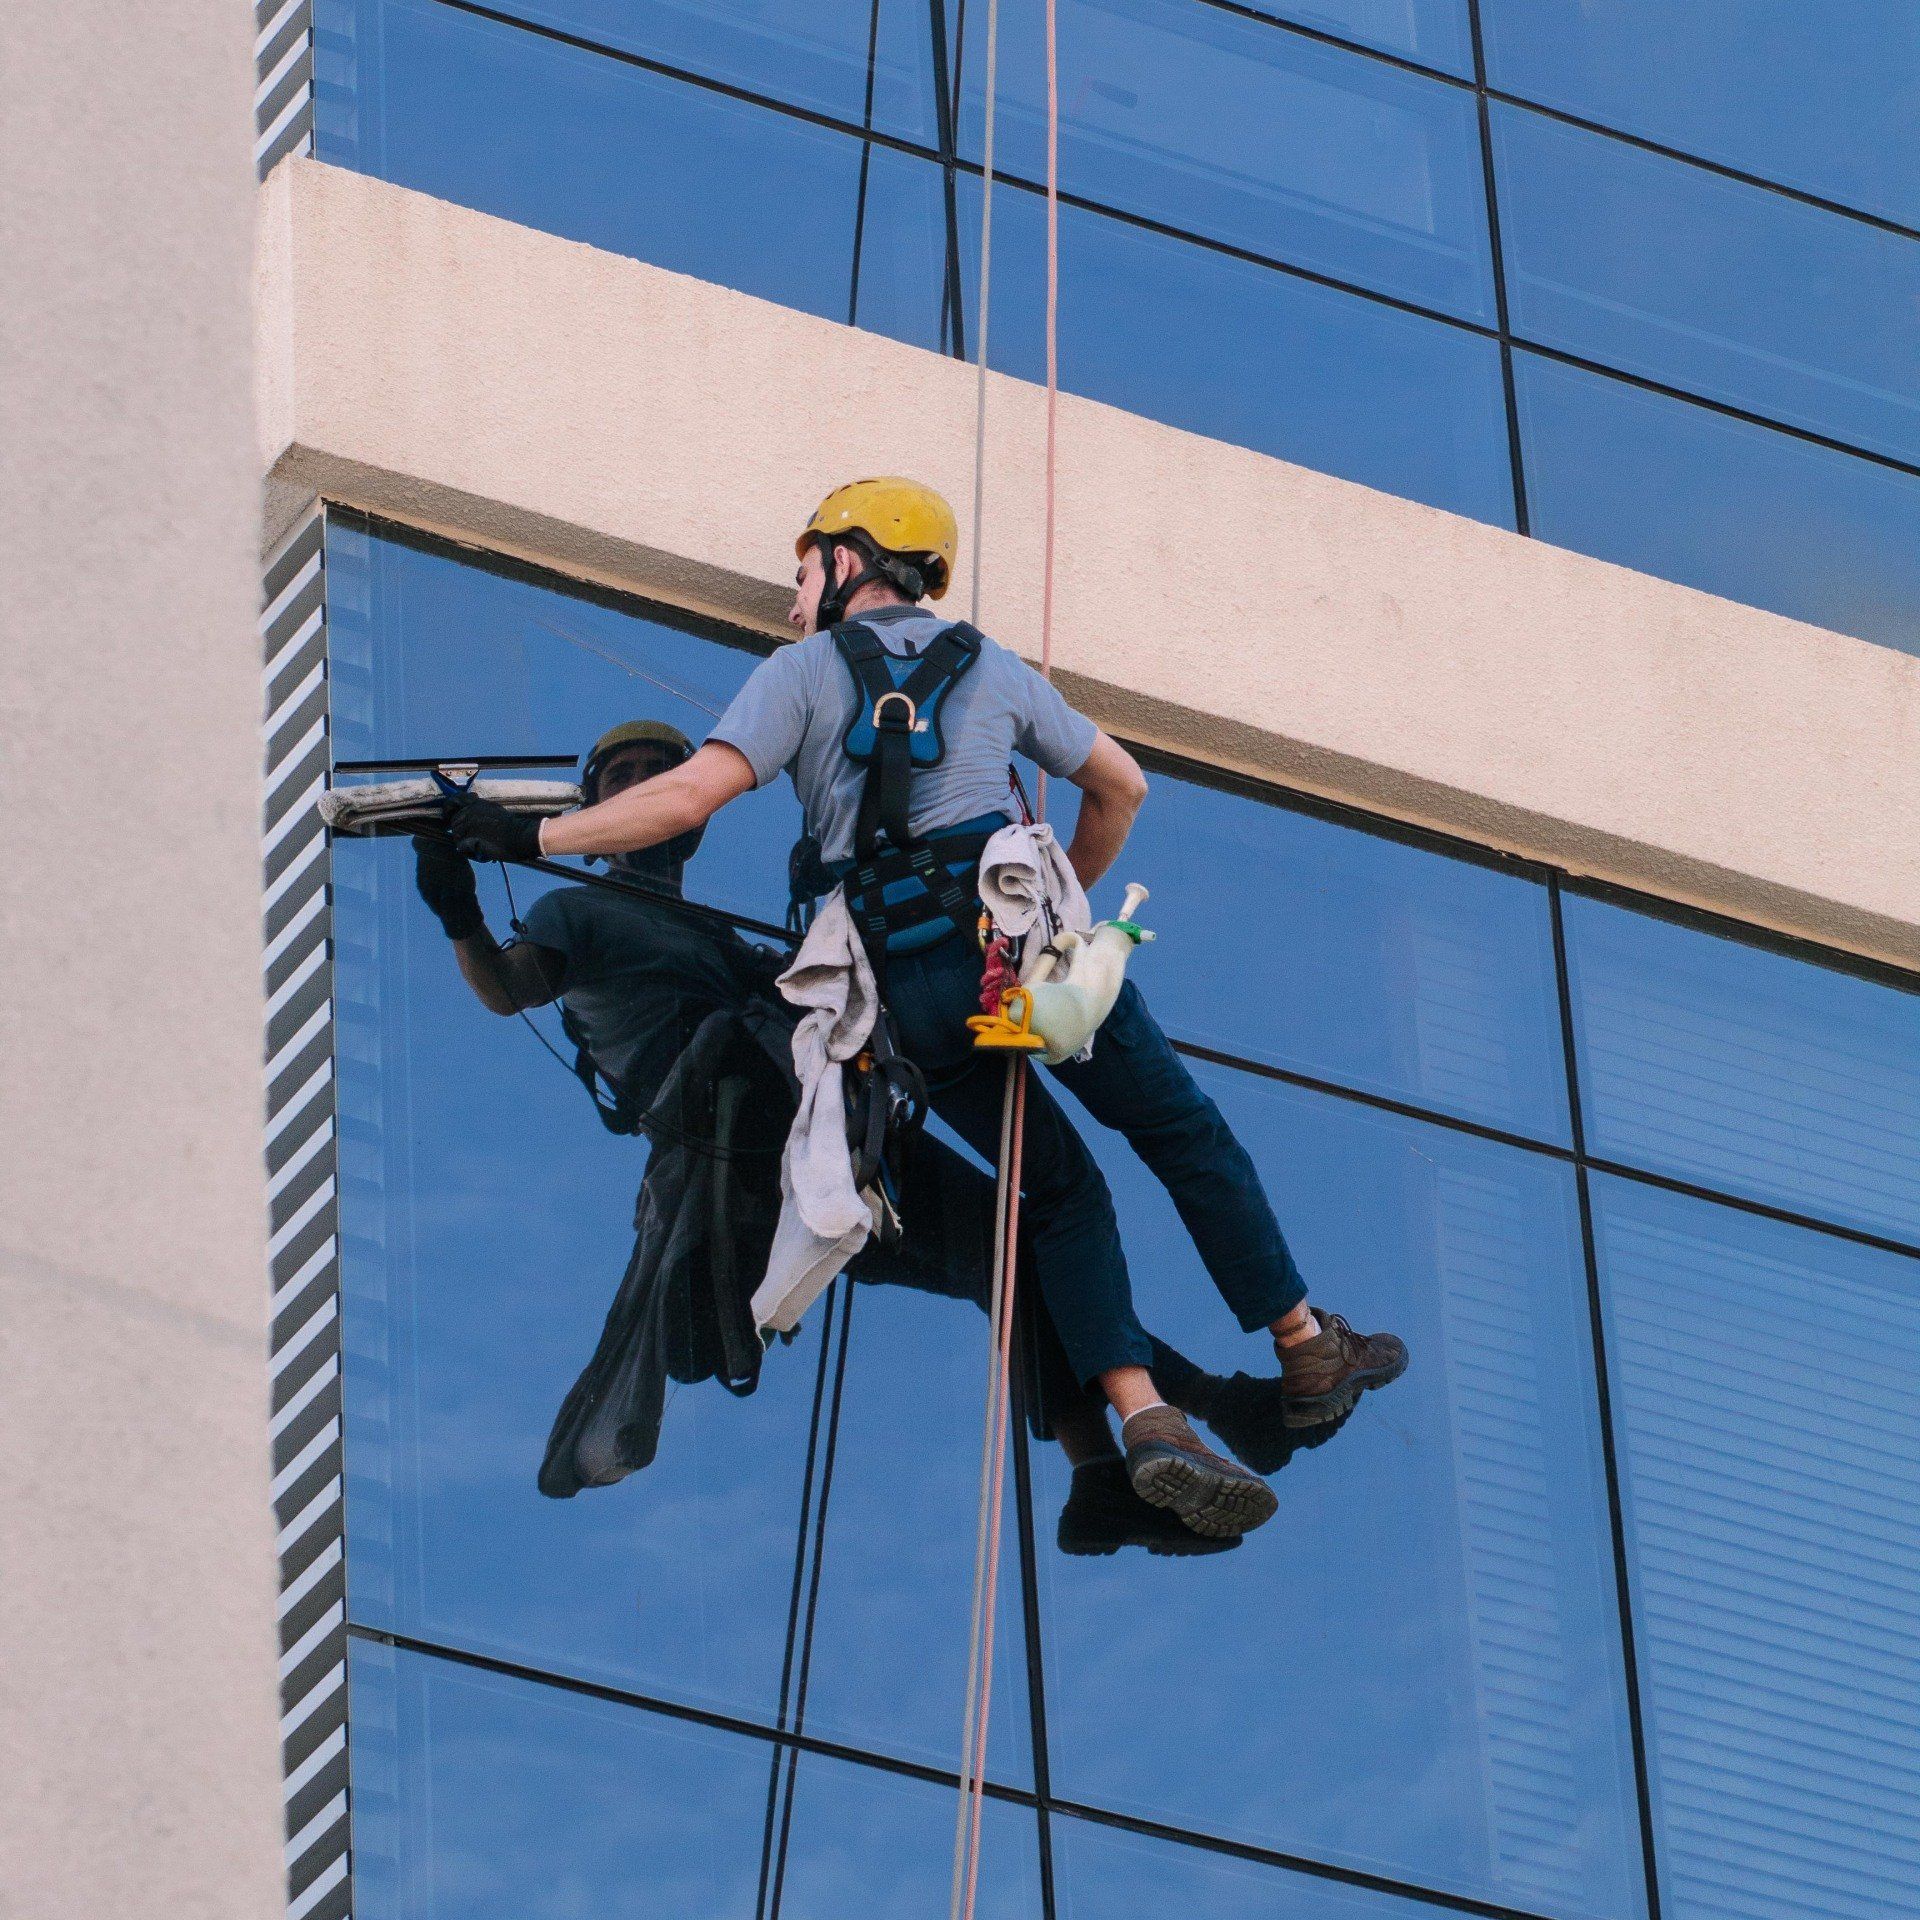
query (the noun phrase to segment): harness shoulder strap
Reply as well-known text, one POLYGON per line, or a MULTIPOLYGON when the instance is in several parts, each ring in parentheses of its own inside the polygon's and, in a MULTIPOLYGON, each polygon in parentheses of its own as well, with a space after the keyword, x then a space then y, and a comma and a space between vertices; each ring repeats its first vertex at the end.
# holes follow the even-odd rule
POLYGON ((856 829, 856 851, 863 860, 871 858, 882 831, 896 848, 910 846, 909 815, 911 776, 916 767, 936 766, 944 757, 944 742, 939 723, 945 693, 978 659, 983 636, 964 621, 942 629, 902 679, 895 680, 896 660, 871 630, 854 621, 833 629, 835 642, 855 681, 858 697, 841 745, 849 758, 868 769, 856 829))

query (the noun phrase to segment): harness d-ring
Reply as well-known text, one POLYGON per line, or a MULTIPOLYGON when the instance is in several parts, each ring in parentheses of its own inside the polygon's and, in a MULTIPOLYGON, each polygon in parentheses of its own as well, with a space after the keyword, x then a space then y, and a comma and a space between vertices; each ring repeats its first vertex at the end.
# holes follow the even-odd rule
POLYGON ((882 716, 889 702, 896 701, 901 702, 907 711, 904 731, 910 734, 916 731, 918 726, 917 708, 913 699, 904 690, 896 689, 881 694, 875 701, 872 710, 872 723, 877 731, 888 725, 882 716))

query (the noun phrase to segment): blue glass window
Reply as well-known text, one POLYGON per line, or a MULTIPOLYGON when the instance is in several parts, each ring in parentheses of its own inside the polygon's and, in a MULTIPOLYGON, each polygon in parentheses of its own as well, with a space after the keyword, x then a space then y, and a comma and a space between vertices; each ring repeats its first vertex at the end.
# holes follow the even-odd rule
POLYGON ((530 33, 422 0, 319 0, 316 136, 318 156, 501 217, 842 321, 847 318, 861 142, 857 139, 530 33))
POLYGON ((1114 1829, 1062 1815, 1051 1824, 1057 1909, 1068 1920, 1100 1920, 1130 1912, 1179 1916, 1181 1920, 1432 1920, 1442 1910, 1429 1903, 1253 1862, 1156 1837, 1114 1829))
POLYGON ((1467 0, 1248 0, 1252 10, 1360 42, 1470 79, 1473 73, 1473 58, 1467 0))
POLYGON ((760 1871, 770 1749, 755 1740, 360 1639, 350 1660, 354 1911, 365 1920, 453 1920, 454 1915, 511 1914, 518 1920, 575 1920, 583 1914, 635 1909, 693 1916, 751 1913, 760 1871))
POLYGON ((830 0, 800 9, 770 0, 503 0, 496 10, 857 125, 865 124, 869 37, 873 34, 875 52, 871 124, 887 132, 935 143, 936 116, 927 0, 830 0))
MULTIPOLYGON (((650 1163, 644 1142, 603 1132, 579 1087, 520 1025, 485 1011, 461 981, 444 935, 419 901, 406 842, 339 838, 333 845, 350 1612, 355 1622, 767 1720, 777 1711, 819 1333, 817 1321, 769 1355, 756 1394, 737 1400, 710 1378, 678 1386, 665 1405, 657 1459, 630 1479, 564 1500, 543 1497, 535 1483, 562 1400, 589 1359, 635 1243, 635 1194, 650 1163)), ((561 592, 364 532, 336 515, 327 548, 334 746, 338 758, 579 752, 613 721, 638 716, 673 720, 698 739, 710 707, 749 672, 754 657, 561 592)), ((778 902, 793 802, 771 790, 730 808, 692 866, 690 884, 713 872, 741 905, 778 902)), ((480 874, 481 902, 497 937, 508 933, 507 879, 497 868, 480 874)), ((523 916, 545 883, 524 874, 512 883, 523 916)), ((551 1007, 528 1017, 570 1059, 551 1007)))
POLYGON ((1674 1920, 1739 1920, 1763 1912, 1890 1920, 1920 1911, 1920 1418, 1920 1262, 1626 1181, 1596 1176, 1594 1199, 1664 1912, 1674 1920))
POLYGON ((1794 0, 1481 0, 1490 76, 1494 85, 1677 148, 1911 224, 1920 224, 1920 146, 1910 137, 1920 96, 1920 14, 1905 0, 1849 0, 1845 8, 1813 8, 1794 0))
MULTIPOLYGON (((1476 111, 1471 93, 1208 6, 1155 4, 1155 0, 1065 0, 1059 11, 1061 73, 1060 177, 1063 190, 1189 231, 1468 318, 1488 322, 1494 311, 1476 111)), ((1044 53, 1041 9, 1015 9, 1002 15, 995 167, 1036 182, 1044 179, 1044 53)), ((980 161, 983 133, 984 7, 968 10, 961 122, 962 154, 980 161)))
MULTIPOLYGON (((1234 1549, 1201 1559, 1079 1558, 1042 1547, 1042 1616, 1053 1790, 1061 1797, 1543 1914, 1629 1916, 1641 1912, 1637 1825, 1574 1176, 1565 1162, 1222 1069, 1198 1071, 1255 1157, 1317 1303, 1408 1340, 1408 1375, 1275 1475, 1280 1514, 1234 1549)), ((1170 1206, 1130 1157, 1093 1140, 1119 1206, 1143 1318, 1176 1346, 1216 1372, 1271 1370, 1269 1343, 1240 1334, 1202 1272, 1170 1206)), ((1036 1454, 1037 1535, 1051 1541, 1067 1487, 1053 1449, 1036 1454)))
MULTIPOLYGON (((956 1263, 955 1286, 973 1277, 972 1297, 939 1297, 931 1283, 861 1285, 853 1290, 851 1340, 835 1448, 804 1721, 808 1734, 953 1769, 961 1752, 979 1489, 982 1410, 990 1342, 984 1304, 991 1245, 987 1232, 976 1232, 956 1263)), ((1009 1494, 1002 1547, 994 1694, 989 1713, 989 1777, 1020 1788, 1032 1786, 1032 1746, 1021 1629, 1018 1554, 1009 1494)), ((978 1226, 990 1229, 991 1189, 978 1226)))
POLYGON ((1539 537, 1663 577, 1911 652, 1920 650, 1920 479, 1685 403, 1520 352, 1515 367, 1533 530, 1539 537))
MULTIPOLYGON (((780 1888, 779 1920, 922 1920, 946 1911, 952 1882, 956 1789, 806 1753, 797 1760, 791 1833, 780 1888)), ((989 1798, 983 1802, 976 1913, 984 1920, 1041 1920, 1037 1816, 1031 1810, 989 1798)))
MULTIPOLYGON (((1514 524, 1511 467, 1497 346, 1490 339, 1069 205, 1061 209, 1060 377, 1065 390, 1498 525, 1514 524)), ((946 345, 943 206, 939 170, 928 162, 876 149, 869 184, 858 318, 862 324, 929 348, 946 345)), ((1002 182, 996 191, 990 360, 997 368, 1026 379, 1044 379, 1044 202, 1002 182)), ((980 189, 964 176, 958 185, 965 347, 976 348, 980 189)))
POLYGON ((1533 113, 1495 105, 1493 123, 1510 310, 1517 334, 1895 457, 1920 461, 1920 244, 1533 113))
POLYGON ((1564 903, 1570 981, 1588 1143, 1597 1156, 1920 1244, 1920 995, 1594 900, 1570 897, 1564 903))
POLYGON ((1174 1037, 1557 1143, 1570 1139, 1548 900, 1540 883, 1159 772, 1113 881, 1139 879, 1154 889, 1143 918, 1165 936, 1138 956, 1131 971, 1174 1037))

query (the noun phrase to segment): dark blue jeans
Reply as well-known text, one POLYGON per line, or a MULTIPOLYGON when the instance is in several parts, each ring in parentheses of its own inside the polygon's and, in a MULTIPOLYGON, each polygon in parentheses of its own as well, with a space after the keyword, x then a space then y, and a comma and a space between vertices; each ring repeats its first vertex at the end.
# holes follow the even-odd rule
MULTIPOLYGON (((1169 1043, 1131 980, 1096 1037, 1091 1060, 1049 1069, 1097 1121, 1119 1132, 1169 1193, 1217 1289, 1245 1331, 1261 1329, 1299 1303, 1306 1291, 1250 1157, 1169 1043)), ((1114 1366, 1152 1364, 1153 1345, 1135 1313, 1125 1253, 1110 1191, 1091 1154, 1047 1086, 1035 1076, 1027 1091, 1022 1206, 1031 1230, 1038 1282, 1071 1366, 1083 1385, 1114 1366)), ((885 987, 903 1052, 927 1074, 934 1111, 990 1163, 997 1158, 1005 1055, 974 1052, 965 1019, 978 1010, 981 958, 972 943, 955 936, 923 952, 889 957, 885 987)))

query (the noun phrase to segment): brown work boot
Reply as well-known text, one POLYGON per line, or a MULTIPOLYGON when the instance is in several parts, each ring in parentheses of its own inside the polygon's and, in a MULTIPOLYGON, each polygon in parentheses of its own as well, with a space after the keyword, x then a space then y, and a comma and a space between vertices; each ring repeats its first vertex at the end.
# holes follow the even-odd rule
POLYGON ((1127 1475, 1135 1493, 1151 1506, 1169 1510, 1191 1531, 1209 1539, 1227 1539, 1249 1532, 1271 1518, 1277 1507, 1277 1498, 1262 1479, 1203 1445, 1183 1415, 1168 1405, 1142 1410, 1123 1421, 1121 1432, 1127 1475))
POLYGON ((1406 1345, 1393 1334, 1360 1335, 1340 1315, 1315 1309, 1321 1331, 1311 1339, 1284 1346, 1275 1337, 1275 1350, 1281 1364, 1282 1416, 1287 1427, 1315 1427, 1337 1419, 1349 1412, 1362 1391, 1388 1384, 1405 1371, 1409 1357, 1406 1345))

